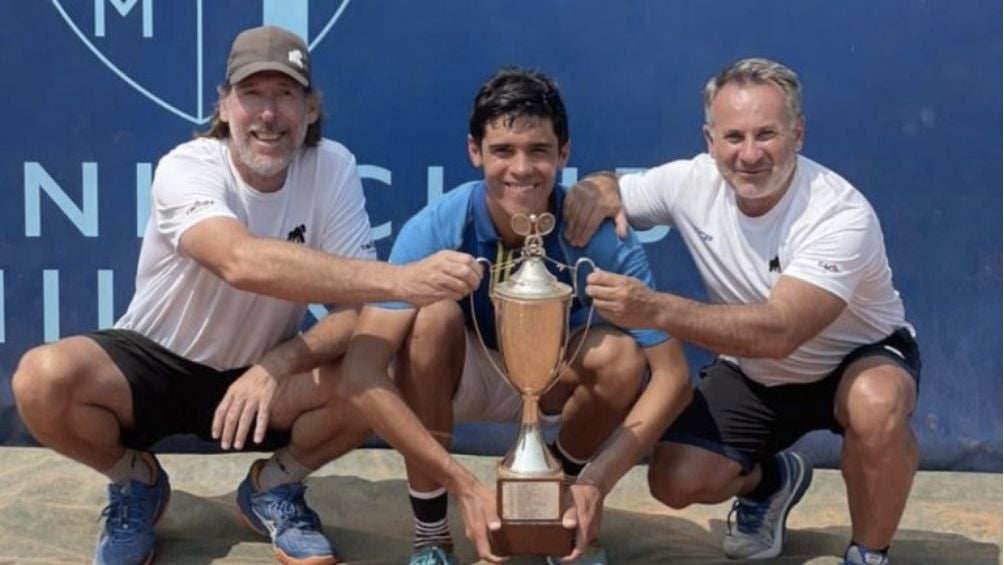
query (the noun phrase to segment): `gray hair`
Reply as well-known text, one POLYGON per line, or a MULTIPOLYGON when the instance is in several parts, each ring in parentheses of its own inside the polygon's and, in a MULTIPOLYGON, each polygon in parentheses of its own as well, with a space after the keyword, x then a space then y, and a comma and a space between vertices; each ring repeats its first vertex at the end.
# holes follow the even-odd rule
POLYGON ((737 61, 707 81, 703 92, 705 124, 712 126, 711 105, 715 97, 724 86, 731 83, 739 85, 753 84, 774 84, 781 89, 785 97, 785 105, 789 120, 792 122, 802 115, 801 108, 801 86, 796 73, 778 62, 763 58, 748 58, 737 61))

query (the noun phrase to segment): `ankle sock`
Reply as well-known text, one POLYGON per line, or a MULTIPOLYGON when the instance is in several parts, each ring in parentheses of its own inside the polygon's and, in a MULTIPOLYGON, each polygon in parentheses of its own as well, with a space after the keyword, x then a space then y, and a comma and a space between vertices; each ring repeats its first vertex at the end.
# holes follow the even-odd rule
POLYGON ((742 496, 760 502, 765 500, 774 494, 780 489, 782 482, 781 470, 776 456, 770 456, 760 462, 761 474, 761 479, 754 489, 742 496))
POLYGON ((262 468, 257 479, 257 485, 260 492, 267 491, 281 484, 286 484, 302 482, 313 470, 306 467, 294 458, 289 452, 288 448, 282 448, 274 452, 262 468))
MULTIPOLYGON (((147 485, 153 485, 156 479, 153 466, 146 459, 143 452, 137 450, 126 448, 125 452, 122 458, 103 474, 109 478, 112 483, 119 485, 124 485, 130 481, 135 480, 147 485)), ((148 457, 153 458, 152 454, 148 457)))
POLYGON ((441 487, 431 492, 425 492, 417 491, 409 487, 409 497, 414 517, 413 547, 417 549, 437 545, 451 551, 454 544, 450 535, 447 517, 448 503, 448 495, 446 489, 441 487))

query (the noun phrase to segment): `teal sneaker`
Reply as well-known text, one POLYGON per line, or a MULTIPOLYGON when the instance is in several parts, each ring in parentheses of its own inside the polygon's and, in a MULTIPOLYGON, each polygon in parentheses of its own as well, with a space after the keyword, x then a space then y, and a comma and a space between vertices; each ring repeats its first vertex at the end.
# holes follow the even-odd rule
POLYGON ((852 544, 846 549, 841 565, 888 565, 889 561, 887 554, 883 552, 870 550, 860 546, 852 544))
POLYGON ((106 523, 100 532, 94 555, 94 565, 144 565, 152 562, 155 545, 154 526, 166 507, 170 496, 170 487, 168 477, 155 458, 151 456, 147 460, 156 465, 156 482, 152 485, 147 485, 139 481, 130 481, 124 485, 109 484, 108 488, 109 504, 101 511, 106 523))
POLYGON ((306 488, 302 483, 283 484, 263 492, 256 492, 257 477, 266 460, 254 461, 247 476, 237 489, 237 502, 240 513, 250 527, 258 533, 271 539, 275 556, 281 563, 289 565, 324 565, 336 563, 333 549, 321 531, 321 523, 317 514, 307 506, 304 496, 306 488))
POLYGON ((812 477, 812 466, 799 454, 792 452, 783 452, 775 455, 781 471, 782 484, 776 493, 767 499, 760 502, 738 496, 727 518, 728 531, 723 541, 723 548, 727 556, 732 559, 769 559, 777 557, 781 552, 786 529, 785 523, 790 510, 799 502, 811 483, 812 477), (736 515, 736 527, 732 528, 732 514, 736 515))
POLYGON ((436 545, 434 546, 429 546, 417 549, 412 555, 408 561, 408 565, 458 565, 458 561, 456 557, 452 552, 441 546, 436 545))

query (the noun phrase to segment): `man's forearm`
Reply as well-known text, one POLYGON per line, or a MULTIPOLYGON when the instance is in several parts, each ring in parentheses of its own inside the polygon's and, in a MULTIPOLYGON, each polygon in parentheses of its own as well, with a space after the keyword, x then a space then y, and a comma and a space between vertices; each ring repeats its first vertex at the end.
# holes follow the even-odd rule
POLYGON ((452 492, 461 487, 463 482, 471 478, 470 472, 460 466, 429 432, 403 400, 389 378, 382 375, 360 378, 355 372, 354 383, 347 383, 343 390, 358 413, 363 414, 373 431, 412 464, 452 492))
POLYGON ((667 293, 659 293, 656 299, 656 307, 653 311, 653 325, 680 339, 694 344, 719 354, 747 357, 759 357, 782 358, 790 354, 792 341, 789 336, 784 316, 767 304, 737 305, 715 305, 703 303, 667 293))
POLYGON ((250 238, 237 254, 230 283, 242 290, 300 303, 358 304, 386 299, 399 293, 397 284, 400 268, 383 262, 338 257, 313 249, 276 240, 250 238))
POLYGON ((663 432, 678 416, 691 401, 692 391, 685 358, 678 342, 673 342, 671 350, 667 344, 656 346, 665 348, 660 353, 665 364, 653 368, 649 384, 626 417, 623 424, 615 430, 604 449, 586 469, 580 478, 582 483, 594 484, 606 496, 619 479, 633 467, 655 443, 663 432))
POLYGON ((282 343, 267 352, 258 363, 275 377, 279 378, 312 370, 324 363, 333 362, 344 354, 347 349, 358 313, 354 307, 331 312, 311 327, 308 331, 282 343))

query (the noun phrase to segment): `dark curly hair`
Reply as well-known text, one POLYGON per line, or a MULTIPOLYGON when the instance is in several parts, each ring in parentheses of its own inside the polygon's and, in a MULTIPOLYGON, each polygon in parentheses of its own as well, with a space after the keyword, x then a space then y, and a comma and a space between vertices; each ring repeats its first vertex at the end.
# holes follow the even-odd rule
POLYGON ((509 127, 516 118, 528 117, 549 118, 561 147, 569 140, 568 121, 566 110, 557 86, 551 78, 539 72, 516 67, 506 67, 497 72, 482 85, 476 96, 470 113, 469 134, 480 147, 488 124, 501 117, 509 127))

